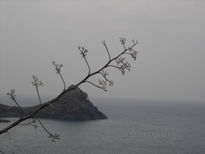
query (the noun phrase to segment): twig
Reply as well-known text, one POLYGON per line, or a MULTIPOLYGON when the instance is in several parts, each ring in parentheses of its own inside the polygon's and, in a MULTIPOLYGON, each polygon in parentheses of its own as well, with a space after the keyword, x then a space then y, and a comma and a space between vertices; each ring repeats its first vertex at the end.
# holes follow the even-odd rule
POLYGON ((105 91, 106 91, 108 90, 104 87, 106 86, 100 86, 90 81, 85 81, 86 84, 86 82, 92 85, 97 88, 101 89, 105 91))
POLYGON ((9 95, 12 101, 16 104, 18 109, 21 114, 24 114, 24 112, 20 105, 19 104, 16 100, 16 98, 15 89, 11 89, 10 93, 7 93, 7 95, 9 95))
POLYGON ((65 80, 64 80, 62 75, 61 72, 61 67, 63 67, 63 65, 61 64, 56 64, 54 60, 52 63, 55 67, 56 73, 59 74, 60 77, 63 83, 64 88, 63 91, 67 90, 66 89, 66 85, 65 80))
POLYGON ((39 123, 44 130, 49 136, 49 138, 50 138, 52 142, 57 142, 55 141, 60 139, 60 136, 57 134, 52 134, 44 125, 40 120, 41 119, 36 118, 39 123))
POLYGON ((108 55, 109 60, 111 60, 111 56, 106 43, 107 42, 103 41, 103 44, 105 48, 108 55))
POLYGON ((85 61, 88 68, 88 76, 90 74, 91 70, 91 69, 86 57, 88 52, 88 50, 83 47, 79 46, 78 48, 80 51, 80 53, 82 57, 85 61))
POLYGON ((32 84, 35 88, 38 96, 39 102, 41 105, 42 103, 39 91, 39 87, 42 86, 43 86, 43 82, 39 80, 36 76, 33 75, 33 78, 34 82, 33 80, 32 84))

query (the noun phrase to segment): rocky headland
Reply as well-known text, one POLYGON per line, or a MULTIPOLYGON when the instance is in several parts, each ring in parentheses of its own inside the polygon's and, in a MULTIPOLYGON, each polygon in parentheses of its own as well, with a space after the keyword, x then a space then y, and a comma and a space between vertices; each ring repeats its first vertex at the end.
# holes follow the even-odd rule
MULTIPOLYGON (((107 119, 106 115, 99 111, 98 108, 93 105, 88 98, 88 95, 79 88, 75 88, 75 89, 69 92, 64 94, 59 100, 55 102, 50 106, 45 108, 38 113, 37 113, 35 117, 49 119, 53 119, 71 121, 79 121, 92 120, 103 119, 107 119)), ((11 117, 19 117, 23 114, 21 114, 16 106, 11 106, 0 104, 0 118, 11 117)), ((41 105, 35 105, 37 106, 26 107, 22 107, 23 110, 25 114, 28 114, 32 112, 40 106, 41 105)), ((9 122, 6 120, 0 119, 0 122, 9 122)))

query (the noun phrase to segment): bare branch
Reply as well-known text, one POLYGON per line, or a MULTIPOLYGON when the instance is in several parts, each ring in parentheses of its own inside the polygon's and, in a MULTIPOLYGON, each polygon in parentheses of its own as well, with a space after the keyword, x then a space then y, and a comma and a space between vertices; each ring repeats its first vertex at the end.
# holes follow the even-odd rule
POLYGON ((32 84, 35 88, 38 96, 39 102, 41 105, 42 103, 39 91, 39 87, 42 86, 43 86, 43 82, 39 80, 36 76, 33 75, 33 80, 32 84))
POLYGON ((32 120, 26 123, 22 123, 18 125, 20 125, 31 126, 35 128, 36 129, 37 128, 36 121, 33 117, 33 119, 30 119, 32 120))
POLYGON ((85 56, 84 59, 87 65, 88 69, 88 73, 89 75, 91 71, 90 66, 85 56))
POLYGON ((89 81, 85 81, 85 83, 89 83, 95 87, 103 90, 106 92, 107 91, 106 87, 101 85, 100 87, 99 85, 92 83, 94 82, 89 81))
POLYGON ((88 50, 83 47, 80 47, 79 45, 78 49, 80 50, 80 53, 82 57, 85 61, 88 68, 88 76, 90 74, 91 70, 91 69, 86 57, 88 52, 88 50))
POLYGON ((99 85, 101 85, 105 87, 106 89, 109 85, 110 87, 113 86, 113 80, 107 78, 109 77, 106 76, 110 75, 105 71, 104 70, 98 73, 101 75, 103 79, 101 80, 97 80, 99 81, 99 85))
MULTIPOLYGON (((89 83, 88 79, 89 79, 94 76, 98 74, 100 74, 100 72, 109 67, 111 67, 113 62, 117 61, 119 62, 120 57, 130 50, 134 48, 136 46, 137 42, 133 41, 131 46, 129 48, 125 48, 123 51, 113 58, 112 58, 103 66, 96 71, 88 73, 82 80, 75 85, 72 85, 74 86, 68 88, 63 91, 55 98, 46 103, 40 105, 36 110, 29 114, 21 117, 17 120, 5 128, 1 130, 0 129, 0 134, 2 134, 13 128, 20 123, 26 120, 34 117, 38 112, 47 107, 51 104, 52 104, 60 99, 64 94, 73 90, 81 85, 85 83, 89 83)), ((123 62, 118 63, 124 66, 123 67, 122 69, 126 69, 125 68, 129 70, 130 66, 123 60, 123 62)), ((81 56, 86 56, 87 52, 87 50, 86 49, 86 53, 84 49, 84 52, 80 53, 83 55, 81 56)), ((103 83, 98 83, 101 84, 99 85, 104 84, 105 81, 100 81, 102 80, 98 81, 103 83)), ((61 71, 58 71, 58 68, 61 69, 59 68, 61 67, 56 67, 57 73, 61 71)), ((120 41, 125 44, 125 41, 121 40, 120 41)), ((55 64, 55 62, 52 63, 56 66, 59 66, 55 64)), ((123 66, 118 66, 118 67, 122 67, 123 66)), ((61 64, 60 66, 62 67, 61 64)))
POLYGON ((24 112, 20 105, 19 104, 16 100, 16 98, 15 89, 11 89, 11 92, 6 94, 9 95, 13 102, 17 105, 18 109, 21 114, 24 114, 24 112))
POLYGON ((112 67, 118 69, 122 69, 118 66, 114 65, 110 65, 107 67, 112 67))
POLYGON ((121 44, 124 48, 125 51, 126 49, 126 45, 125 47, 126 42, 126 38, 121 37, 120 40, 121 44))
POLYGON ((60 77, 63 83, 64 88, 63 91, 67 90, 66 89, 66 84, 61 73, 61 68, 64 66, 61 64, 56 64, 54 60, 52 63, 55 67, 56 73, 59 74, 60 77))
POLYGON ((60 135, 56 134, 52 134, 43 124, 40 120, 40 119, 37 118, 37 120, 46 133, 48 134, 50 139, 51 139, 52 142, 56 142, 56 140, 60 140, 60 135))
POLYGON ((111 60, 111 56, 106 43, 104 40, 103 42, 102 42, 107 52, 109 58, 109 62, 111 60))

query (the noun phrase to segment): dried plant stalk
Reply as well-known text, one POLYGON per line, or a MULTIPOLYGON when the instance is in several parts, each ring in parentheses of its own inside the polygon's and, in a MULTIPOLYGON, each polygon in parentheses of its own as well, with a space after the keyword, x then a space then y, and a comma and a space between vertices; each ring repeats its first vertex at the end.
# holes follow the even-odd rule
MULTIPOLYGON (((34 76, 33 77, 34 81, 32 85, 36 87, 36 89, 39 99, 39 101, 41 105, 34 111, 28 114, 24 115, 22 115, 19 119, 12 123, 8 126, 1 130, 0 131, 0 135, 7 132, 19 124, 28 119, 36 118, 35 117, 35 115, 43 109, 51 105, 55 102, 59 100, 64 94, 69 92, 73 90, 81 85, 85 83, 88 83, 92 85, 105 91, 107 91, 107 87, 113 85, 113 81, 112 80, 108 78, 109 74, 105 69, 110 68, 114 68, 120 70, 124 76, 126 70, 130 71, 131 66, 129 62, 126 60, 125 55, 128 55, 136 61, 137 51, 134 50, 134 48, 137 44, 137 41, 132 41, 131 45, 127 47, 127 42, 125 38, 120 38, 120 42, 123 47, 123 51, 121 52, 116 56, 112 58, 105 42, 104 40, 103 44, 104 46, 108 55, 108 59, 110 59, 105 64, 96 71, 92 72, 89 64, 86 58, 87 54, 88 54, 88 50, 83 47, 79 47, 78 49, 80 50, 82 58, 84 59, 88 68, 88 74, 79 82, 71 87, 67 88, 66 90, 66 85, 62 75, 61 72, 61 68, 64 66, 61 64, 56 64, 54 61, 52 62, 55 67, 57 74, 59 74, 64 86, 64 90, 55 98, 45 103, 41 104, 41 100, 40 95, 38 89, 40 85, 41 87, 43 83, 40 81, 34 76), (98 79, 98 84, 91 82, 90 79, 96 75, 100 75, 102 78, 98 79)), ((54 141, 57 139, 59 139, 59 135, 55 134, 51 134, 42 123, 39 119, 38 121, 40 124, 49 135, 50 138, 54 141)), ((11 98, 17 105, 20 111, 23 113, 24 112, 16 100, 15 102, 15 90, 13 90, 8 94, 11 98)))

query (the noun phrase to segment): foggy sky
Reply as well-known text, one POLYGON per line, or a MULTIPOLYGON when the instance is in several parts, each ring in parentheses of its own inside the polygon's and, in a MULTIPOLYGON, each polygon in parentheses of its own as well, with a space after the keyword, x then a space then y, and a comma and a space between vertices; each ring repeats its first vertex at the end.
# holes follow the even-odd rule
MULTIPOLYGON (((122 48, 119 42, 119 37, 125 37, 129 40, 135 39, 139 41, 137 48, 139 54, 136 63, 130 59, 132 66, 131 71, 124 76, 118 71, 111 71, 110 76, 114 81, 114 87, 109 88, 107 93, 88 85, 81 86, 91 97, 114 98, 126 98, 143 100, 169 100, 192 101, 205 101, 205 17, 205 2, 201 0, 104 0, 34 0, 0 0, 0 96, 4 95, 11 89, 16 89, 17 95, 35 95, 34 89, 31 85, 33 73, 37 76, 44 82, 44 87, 40 89, 41 95, 56 95, 62 90, 63 86, 51 63, 53 60, 64 65, 62 72, 68 86, 76 83, 86 75, 87 71, 86 66, 78 51, 77 47, 80 45, 84 46, 89 50, 88 59, 93 70, 95 70, 106 62, 107 56, 101 42, 106 39, 109 48, 113 56, 120 52, 122 48)), ((97 79, 93 77, 93 82, 97 79)))

